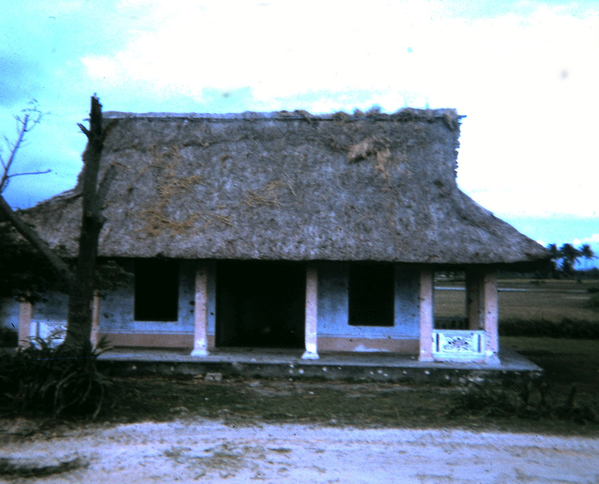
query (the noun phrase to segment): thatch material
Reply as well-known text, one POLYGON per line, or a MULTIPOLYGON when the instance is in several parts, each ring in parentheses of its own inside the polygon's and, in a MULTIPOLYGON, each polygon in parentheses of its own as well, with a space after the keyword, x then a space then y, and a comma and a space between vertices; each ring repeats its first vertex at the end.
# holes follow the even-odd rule
MULTIPOLYGON (((112 163, 118 168, 103 210, 107 220, 101 235, 100 255, 110 257, 166 257, 191 259, 356 260, 451 264, 494 264, 528 262, 549 257, 544 249, 475 203, 457 188, 455 176, 460 119, 453 110, 403 110, 393 114, 311 116, 306 112, 232 115, 183 115, 106 113, 104 118, 120 120, 107 139, 102 159, 103 171, 112 163)), ((41 233, 53 246, 63 245, 75 253, 80 206, 77 188, 26 211, 41 233)))

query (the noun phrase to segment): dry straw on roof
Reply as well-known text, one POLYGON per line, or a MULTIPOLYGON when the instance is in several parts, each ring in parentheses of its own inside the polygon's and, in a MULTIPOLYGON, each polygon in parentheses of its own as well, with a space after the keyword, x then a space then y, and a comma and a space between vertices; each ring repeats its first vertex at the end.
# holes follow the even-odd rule
MULTIPOLYGON (((101 236, 100 255, 112 257, 171 257, 192 259, 355 260, 451 264, 492 264, 528 262, 548 257, 544 249, 475 203, 457 188, 455 176, 460 119, 453 110, 405 110, 389 116, 384 114, 313 116, 305 112, 231 115, 105 114, 106 118, 120 120, 107 139, 102 159, 103 169, 115 163, 118 173, 111 187, 104 213, 108 219, 101 236)), ((51 243, 75 249, 80 206, 76 190, 30 209, 31 219, 51 243)))

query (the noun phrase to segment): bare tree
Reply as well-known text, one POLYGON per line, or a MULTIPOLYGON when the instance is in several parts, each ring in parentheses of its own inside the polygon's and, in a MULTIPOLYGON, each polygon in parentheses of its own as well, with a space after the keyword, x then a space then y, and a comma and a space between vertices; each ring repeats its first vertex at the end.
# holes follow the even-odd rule
POLYGON ((21 111, 22 115, 16 115, 15 119, 17 123, 17 140, 13 143, 5 136, 4 138, 9 150, 8 160, 4 160, 0 151, 0 163, 2 166, 2 174, 0 178, 0 194, 4 192, 12 178, 17 176, 47 174, 52 170, 18 173, 11 173, 12 167, 19 149, 25 140, 26 134, 34 129, 40 122, 42 118, 42 112, 37 108, 36 101, 33 100, 29 102, 30 107, 26 108, 21 111))
POLYGON ((25 141, 27 133, 31 132, 40 122, 42 118, 42 114, 37 108, 34 100, 30 102, 30 107, 23 110, 21 116, 14 116, 17 123, 17 140, 12 144, 7 137, 4 138, 9 149, 9 154, 6 160, 0 156, 0 161, 2 165, 2 176, 0 180, 0 212, 4 217, 25 239, 31 243, 55 269, 69 286, 72 282, 72 274, 67 264, 51 250, 47 243, 40 238, 38 234, 17 215, 6 201, 3 195, 11 179, 17 176, 45 174, 50 170, 25 173, 11 173, 17 153, 25 141))
MULTIPOLYGON (((109 185, 114 175, 114 168, 110 167, 101 183, 98 184, 99 164, 105 138, 114 125, 114 121, 103 129, 101 105, 95 95, 91 100, 90 125, 89 130, 79 123, 80 130, 89 138, 83 157, 82 198, 82 220, 76 269, 74 273, 65 261, 53 251, 43 239, 13 211, 0 192, 0 212, 5 218, 54 268, 67 285, 69 296, 67 331, 65 346, 76 348, 90 341, 92 322, 92 304, 95 285, 96 262, 99 234, 105 220, 102 215, 102 209, 109 185)), ((19 125, 17 141, 11 145, 10 154, 7 161, 2 160, 3 174, 0 185, 4 189, 11 177, 28 174, 28 173, 10 174, 16 154, 26 135, 42 119, 31 111, 16 119, 19 125)))

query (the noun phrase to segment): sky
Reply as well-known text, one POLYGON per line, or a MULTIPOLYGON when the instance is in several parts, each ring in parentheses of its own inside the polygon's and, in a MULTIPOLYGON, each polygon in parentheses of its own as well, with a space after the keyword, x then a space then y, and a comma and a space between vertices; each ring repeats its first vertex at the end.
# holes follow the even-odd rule
MULTIPOLYGON (((19 152, 13 172, 53 170, 49 174, 14 178, 4 194, 12 207, 25 208, 75 186, 86 141, 76 124, 87 118, 91 95, 98 94, 105 111, 225 113, 303 109, 318 114, 369 109, 376 106, 388 114, 403 108, 455 108, 465 117, 462 121, 458 167, 458 186, 477 202, 540 243, 588 244, 599 254, 599 1, 425 0, 351 2, 331 0, 190 1, 182 0, 0 0, 0 133, 13 141, 16 137, 14 117, 34 99, 44 116, 19 152)), ((2 143, 2 154, 5 158, 9 149, 2 143)))

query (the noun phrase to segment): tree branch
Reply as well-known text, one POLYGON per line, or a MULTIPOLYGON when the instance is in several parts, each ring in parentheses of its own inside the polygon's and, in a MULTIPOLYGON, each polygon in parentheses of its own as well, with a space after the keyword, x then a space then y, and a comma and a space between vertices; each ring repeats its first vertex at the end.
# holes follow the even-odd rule
POLYGON ((0 194, 7 186, 9 178, 14 175, 9 174, 11 166, 14 161, 16 154, 24 140, 26 133, 31 131, 41 121, 42 115, 36 105, 37 101, 33 99, 28 103, 32 106, 21 111, 26 114, 22 117, 18 116, 14 116, 17 123, 17 132, 18 134, 16 142, 11 146, 11 144, 6 136, 4 138, 10 150, 8 161, 4 161, 0 156, 3 171, 0 180, 0 194))
POLYGON ((38 234, 25 223, 21 219, 11 208, 2 195, 0 195, 0 211, 16 230, 20 234, 28 241, 47 259, 66 283, 70 286, 74 280, 74 275, 66 263, 60 258, 54 252, 44 240, 40 238, 38 234))
POLYGON ((91 137, 91 133, 86 127, 79 123, 78 122, 78 126, 81 130, 88 138, 89 140, 91 137))
POLYGON ((18 118, 21 123, 21 128, 19 132, 17 140, 13 146, 10 153, 8 161, 5 164, 3 161, 3 172, 2 177, 0 180, 0 194, 5 189, 9 176, 9 171, 12 164, 16 155, 17 151, 23 140, 24 136, 27 131, 27 124, 30 116, 27 113, 22 121, 18 118))
POLYGON ((11 177, 21 176, 38 175, 51 173, 52 169, 48 169, 44 171, 31 172, 19 173, 9 175, 7 178, 13 178, 11 177))

